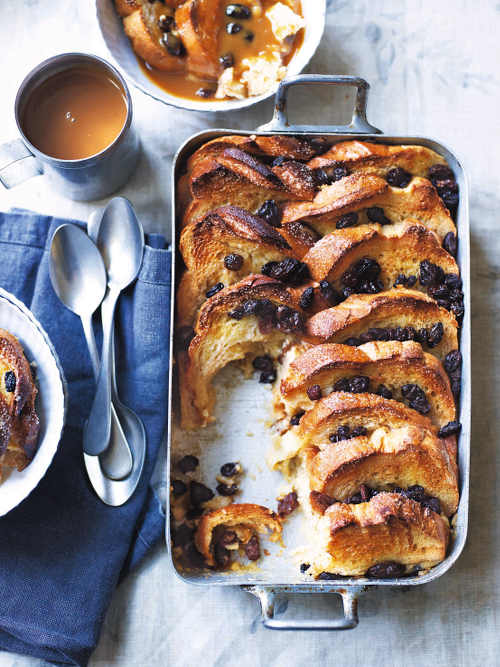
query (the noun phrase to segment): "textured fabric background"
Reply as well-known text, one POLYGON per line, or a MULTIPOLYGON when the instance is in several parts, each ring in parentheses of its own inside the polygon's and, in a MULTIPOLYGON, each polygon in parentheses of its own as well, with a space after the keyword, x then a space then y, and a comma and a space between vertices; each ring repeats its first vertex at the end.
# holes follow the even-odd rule
MULTIPOLYGON (((500 82, 499 61, 500 6, 497 0, 334 0, 329 3, 327 31, 309 71, 361 75, 370 82, 369 121, 388 133, 434 136, 461 155, 470 177, 472 243, 473 396, 473 427, 470 530, 466 549, 453 570, 430 586, 410 591, 373 591, 360 600, 360 626, 347 633, 271 633, 260 626, 257 602, 240 590, 191 588, 180 582, 170 570, 164 552, 160 551, 119 587, 106 621, 101 641, 90 664, 104 666, 137 667, 163 665, 190 667, 195 664, 252 667, 331 664, 340 667, 358 665, 396 667, 494 665, 499 663, 500 635, 500 526, 497 514, 500 438, 498 398, 500 319, 498 315, 500 263, 498 220, 500 205, 500 171, 498 167, 500 82)), ((107 55, 95 21, 93 2, 69 3, 65 0, 2 0, 0 25, 2 86, 0 140, 16 136, 11 104, 23 74, 42 59, 58 52, 81 49, 107 55)), ((170 206, 168 180, 171 159, 180 142, 196 131, 209 127, 254 128, 271 117, 272 102, 230 116, 184 113, 164 106, 134 91, 135 116, 145 149, 139 169, 123 193, 131 199, 148 231, 168 231, 170 206)), ((19 205, 68 216, 84 217, 93 206, 67 202, 47 190, 42 176, 7 193, 0 192, 0 206, 19 205)), ((310 121, 346 119, 349 101, 340 92, 333 97, 331 106, 297 94, 297 117, 310 121)), ((0 666, 28 667, 37 662, 5 655, 0 657, 0 666)), ((315 613, 320 601, 315 600, 312 611, 299 601, 303 615, 315 613)), ((323 600, 323 608, 338 610, 336 600, 323 600)))

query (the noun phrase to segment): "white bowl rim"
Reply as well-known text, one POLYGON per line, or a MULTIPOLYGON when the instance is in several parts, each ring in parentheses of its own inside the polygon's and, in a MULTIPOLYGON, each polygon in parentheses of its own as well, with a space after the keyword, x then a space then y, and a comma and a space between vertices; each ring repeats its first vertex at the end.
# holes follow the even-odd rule
MULTIPOLYGON (((113 0, 96 0, 96 16, 100 32, 114 66, 118 68, 123 77, 136 88, 150 97, 169 106, 185 110, 205 112, 225 112, 247 108, 264 101, 275 95, 279 86, 279 81, 267 92, 260 96, 248 97, 242 100, 223 100, 215 102, 200 102, 172 95, 156 85, 157 94, 144 86, 125 70, 115 56, 109 46, 108 41, 103 29, 103 24, 101 16, 101 2, 113 2, 113 0)), ((325 29, 326 19, 326 0, 313 0, 318 3, 317 13, 314 17, 316 29, 313 34, 314 38, 308 39, 308 26, 306 25, 306 35, 302 44, 287 67, 286 77, 296 75, 302 72, 309 63, 319 46, 325 29), (300 57, 301 63, 297 63, 300 57)))
MULTIPOLYGON (((57 418, 59 422, 56 426, 57 437, 53 438, 46 446, 47 454, 43 463, 38 465, 37 474, 32 476, 30 483, 26 485, 25 493, 14 497, 11 502, 7 501, 3 502, 3 506, 0 510, 0 516, 4 516, 26 499, 38 485, 45 475, 50 466, 57 451, 61 440, 65 424, 68 401, 68 395, 67 384, 59 358, 47 333, 43 327, 27 306, 11 293, 0 287, 0 299, 7 301, 10 305, 20 311, 22 317, 27 321, 31 328, 35 329, 50 353, 57 369, 62 397, 63 406, 57 418)), ((26 470, 31 467, 41 449, 43 443, 40 443, 34 458, 26 470)), ((16 475, 16 470, 11 473, 16 475)), ((2 486, 0 483, 0 493, 2 486)))

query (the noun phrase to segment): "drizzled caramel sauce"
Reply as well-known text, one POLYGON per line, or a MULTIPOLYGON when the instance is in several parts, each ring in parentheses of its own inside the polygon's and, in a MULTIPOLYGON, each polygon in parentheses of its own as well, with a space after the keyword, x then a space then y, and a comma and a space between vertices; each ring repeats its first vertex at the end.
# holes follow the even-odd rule
MULTIPOLYGON (((247 58, 260 56, 278 52, 282 53, 283 66, 287 66, 295 54, 302 45, 304 37, 303 28, 294 36, 286 39, 284 43, 279 41, 274 34, 269 20, 265 15, 266 9, 276 4, 277 0, 262 0, 262 14, 254 14, 248 19, 234 19, 223 15, 223 23, 219 35, 218 55, 220 59, 230 56, 234 62, 235 76, 238 80, 243 70, 242 61, 247 58), (232 22, 241 25, 241 30, 234 34, 230 34, 225 27, 232 22)), ((201 101, 216 101, 214 94, 217 88, 217 81, 201 79, 188 72, 166 72, 155 69, 138 57, 141 69, 151 81, 170 94, 186 99, 201 101), (206 97, 196 93, 201 90, 208 92, 206 97)), ((225 1, 224 9, 231 3, 225 1)))
POLYGON ((54 158, 70 160, 86 158, 99 153, 113 142, 122 129, 127 117, 127 103, 122 89, 110 76, 98 67, 86 66, 76 66, 52 76, 35 88, 26 102, 22 118, 23 129, 30 142, 42 152, 54 158))

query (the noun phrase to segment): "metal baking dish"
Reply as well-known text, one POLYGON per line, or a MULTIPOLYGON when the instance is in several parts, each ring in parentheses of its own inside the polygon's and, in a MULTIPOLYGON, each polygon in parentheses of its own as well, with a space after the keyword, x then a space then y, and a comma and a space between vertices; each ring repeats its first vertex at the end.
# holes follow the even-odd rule
MULTIPOLYGON (((463 356, 462 388, 459 415, 462 426, 458 450, 460 501, 457 513, 453 520, 454 536, 446 560, 423 575, 393 579, 340 578, 329 581, 308 581, 289 560, 289 556, 271 551, 258 571, 189 573, 176 571, 186 582, 200 584, 238 585, 260 599, 264 626, 274 629, 303 630, 337 630, 354 628, 358 624, 357 601, 361 593, 371 588, 382 586, 398 587, 425 584, 443 575, 457 560, 465 544, 468 519, 471 384, 469 229, 467 181, 462 164, 453 152, 442 144, 430 138, 385 135, 366 120, 367 81, 351 76, 303 75, 282 82, 276 96, 276 105, 273 121, 253 132, 221 129, 202 131, 185 142, 175 156, 172 175, 173 238, 177 240, 175 210, 177 180, 187 157, 203 143, 216 137, 231 134, 239 135, 289 133, 307 136, 323 135, 337 141, 356 138, 391 144, 419 144, 430 148, 443 156, 454 171, 460 188, 460 201, 456 220, 459 243, 458 261, 463 279, 465 313, 461 334, 460 348, 463 356), (349 126, 291 126, 287 118, 287 96, 289 88, 299 84, 316 84, 357 87, 357 94, 352 120, 349 126), (277 600, 296 593, 335 593, 342 597, 344 615, 340 618, 328 618, 317 621, 277 618, 277 600)), ((212 486, 219 466, 226 461, 241 460, 247 473, 244 479, 242 497, 237 501, 252 501, 275 508, 279 488, 283 483, 279 473, 268 471, 265 462, 265 449, 269 440, 264 423, 268 408, 263 397, 266 388, 249 382, 238 382, 238 372, 228 368, 223 370, 217 380, 217 424, 190 435, 181 431, 177 422, 177 397, 172 368, 170 374, 169 445, 167 462, 170 481, 170 459, 184 453, 196 453, 200 458, 200 472, 205 483, 212 486)), ((301 518, 290 516, 285 533, 288 555, 294 548, 295 521, 301 518)), ((175 293, 172 298, 171 321, 171 355, 173 355, 173 333, 175 329, 175 293)), ((167 511, 167 543, 171 555, 169 516, 167 511)), ((173 261, 173 285, 177 285, 177 262, 173 261)))

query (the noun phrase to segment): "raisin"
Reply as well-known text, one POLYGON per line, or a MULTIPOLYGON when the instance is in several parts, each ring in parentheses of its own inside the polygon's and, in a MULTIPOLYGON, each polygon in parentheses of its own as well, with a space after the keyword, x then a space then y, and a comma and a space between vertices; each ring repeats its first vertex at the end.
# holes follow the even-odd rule
POLYGON ((341 229, 351 227, 356 225, 358 221, 358 215, 355 211, 344 215, 339 218, 336 223, 336 228, 341 229))
POLYGON ((380 396, 386 399, 392 399, 393 395, 391 391, 384 385, 380 384, 377 389, 375 393, 380 396))
POLYGON ((259 356, 254 359, 252 363, 254 369, 261 371, 270 371, 274 370, 274 364, 272 359, 267 355, 259 356))
POLYGON ((349 380, 349 391, 352 393, 366 393, 369 388, 370 379, 365 376, 355 376, 349 380))
POLYGON ((272 226, 277 227, 281 227, 282 211, 274 200, 266 200, 261 206, 255 214, 263 218, 272 226))
POLYGON ((305 573, 310 567, 310 564, 308 563, 301 563, 300 567, 300 571, 301 573, 305 573))
POLYGON ((450 167, 446 165, 442 164, 437 164, 430 167, 428 173, 429 180, 434 184, 439 181, 446 180, 454 180, 455 178, 454 174, 450 167))
POLYGON ((238 34, 243 29, 242 25, 236 22, 231 22, 226 25, 226 31, 227 33, 232 35, 234 34, 238 34))
POLYGON ((462 426, 460 422, 456 421, 452 421, 441 427, 438 433, 438 437, 443 438, 458 434, 461 430, 462 426))
POLYGON ((223 289, 224 289, 224 285, 221 281, 211 288, 206 292, 206 298, 210 298, 223 289))
POLYGON ((425 499, 421 501, 421 504, 431 510, 437 513, 437 514, 441 514, 441 505, 439 499, 435 497, 426 497, 425 499))
POLYGON ((343 165, 336 165, 333 170, 332 173, 331 177, 334 182, 346 177, 349 173, 347 168, 343 165))
POLYGON ((252 14, 250 8, 245 5, 237 3, 232 3, 234 4, 230 4, 226 7, 225 14, 229 17, 243 20, 250 19, 252 14))
POLYGON ((350 391, 349 380, 346 378, 341 378, 335 383, 333 387, 333 391, 340 392, 348 392, 350 391))
POLYGON ((276 371, 277 370, 273 369, 270 371, 265 371, 261 373, 259 379, 259 383, 270 384, 274 383, 276 379, 276 371))
POLYGON ((242 308, 237 308, 228 312, 228 317, 233 318, 231 319, 241 320, 244 316, 244 312, 242 308))
POLYGON ((307 388, 307 395, 311 401, 316 401, 322 398, 322 391, 320 385, 316 384, 313 385, 307 388))
POLYGON ((174 547, 183 547, 187 545, 193 538, 194 530, 187 525, 188 524, 183 523, 177 528, 172 531, 172 541, 174 547))
POLYGON ((405 276, 404 274, 399 274, 395 282, 394 283, 394 287, 401 285, 407 288, 411 288, 415 285, 417 281, 417 277, 414 275, 405 276))
POLYGON ((430 349, 438 345, 441 341, 444 334, 444 330, 442 322, 438 322, 433 325, 430 329, 428 335, 427 344, 430 349))
POLYGON ((367 430, 366 428, 362 426, 357 426, 359 427, 356 427, 351 431, 350 436, 352 438, 364 436, 368 435, 367 434, 367 430))
POLYGON ((419 278, 420 282, 423 286, 439 285, 444 282, 444 278, 445 278, 443 270, 437 265, 432 263, 428 260, 423 260, 420 264, 419 278))
POLYGON ((330 178, 325 170, 321 168, 318 168, 314 170, 313 175, 314 173, 314 178, 318 186, 327 185, 331 184, 331 180, 330 178))
POLYGON ((287 258, 281 262, 273 261, 269 262, 262 266, 261 271, 262 274, 293 286, 299 285, 309 279, 309 270, 307 265, 294 258, 287 258))
POLYGON ((319 285, 319 289, 322 296, 331 306, 339 305, 338 304, 341 300, 338 294, 333 288, 329 282, 325 280, 322 280, 319 285))
POLYGON ((183 473, 191 472, 195 470, 199 464, 199 461, 197 457, 192 455, 186 455, 178 462, 177 466, 179 470, 183 473))
POLYGON ((313 302, 314 296, 314 287, 309 287, 304 290, 300 296, 299 305, 303 310, 308 310, 311 306, 313 302))
POLYGON ((162 35, 161 41, 169 54, 174 56, 179 57, 184 55, 185 51, 183 44, 179 37, 175 36, 172 32, 167 32, 162 35))
POLYGON ((245 553, 248 559, 254 561, 260 559, 260 546, 258 538, 255 534, 250 539, 245 546, 245 553))
POLYGON ((11 393, 15 391, 16 387, 16 376, 14 372, 15 371, 7 371, 4 376, 4 380, 5 388, 6 392, 11 393))
POLYGON ((453 350, 448 353, 445 357, 443 364, 445 369, 448 374, 452 373, 461 367, 462 363, 462 357, 461 352, 457 349, 458 350, 453 350))
POLYGON ((430 405, 423 390, 417 384, 404 384, 401 389, 403 397, 408 401, 409 407, 417 411, 422 414, 427 414, 430 410, 430 405))
POLYGON ((405 571, 405 565, 392 561, 387 561, 385 562, 379 563, 372 566, 366 571, 365 576, 369 578, 396 578, 404 575, 405 571))
POLYGON ((355 337, 351 337, 345 340, 344 343, 345 344, 351 346, 358 346, 362 344, 364 342, 359 338, 355 337))
POLYGON ((174 26, 174 17, 170 15, 162 14, 158 20, 158 26, 162 32, 169 32, 174 26))
POLYGON ((241 465, 237 462, 229 462, 222 465, 220 469, 221 474, 225 477, 233 477, 241 472, 241 465))
POLYGON ((305 413, 305 410, 301 410, 291 417, 290 422, 290 426, 294 426, 299 424, 302 417, 305 413))
POLYGON ((330 506, 336 502, 336 500, 327 495, 327 494, 312 490, 310 494, 311 503, 319 508, 323 512, 330 506))
POLYGON ((235 495, 239 490, 238 486, 235 484, 228 485, 224 483, 219 483, 216 488, 218 494, 225 497, 229 497, 235 495))
POLYGON ((409 184, 413 176, 407 172, 407 171, 400 167, 392 168, 387 174, 386 179, 389 185, 393 187, 404 188, 409 184))
POLYGON ((451 255, 455 258, 457 256, 458 246, 458 240, 456 235, 452 232, 448 232, 445 236, 442 243, 442 247, 451 255))
POLYGON ((292 491, 279 500, 278 507, 278 513, 281 518, 287 516, 293 512, 299 505, 296 492, 292 491))
POLYGON ((380 207, 375 206, 367 209, 366 213, 368 218, 372 222, 378 223, 384 225, 391 224, 390 220, 385 216, 384 210, 380 207))
POLYGON ((242 255, 232 253, 224 257, 224 265, 226 269, 233 271, 237 271, 241 269, 244 261, 242 255))
POLYGON ((244 37, 245 41, 250 42, 252 42, 254 39, 255 35, 252 31, 248 30, 247 32, 246 30, 244 37))
POLYGON ((437 184, 437 189, 438 193, 446 207, 451 210, 457 206, 459 202, 459 197, 458 186, 455 182, 451 181, 442 181, 437 184))
POLYGON ((274 159, 272 163, 272 167, 276 167, 281 166, 287 162, 291 161, 293 160, 289 157, 285 156, 279 156, 274 159))
POLYGON ((234 57, 232 53, 228 53, 224 54, 219 57, 219 61, 223 68, 226 69, 232 67, 234 64, 234 57))
POLYGON ((422 345, 427 344, 428 336, 428 330, 425 328, 421 328, 421 329, 417 331, 415 339, 418 342, 422 345))
POLYGON ((347 439, 350 437, 350 429, 348 425, 341 425, 337 430, 337 437, 339 441, 347 439))
POLYGON ((192 505, 197 506, 212 499, 214 495, 213 491, 201 483, 194 481, 190 481, 190 499, 192 505))
POLYGON ((178 497, 184 495, 187 491, 187 485, 181 480, 174 479, 173 481, 172 479, 171 485, 172 493, 174 497, 178 497))
POLYGON ((324 571, 319 574, 316 578, 317 580, 322 581, 327 581, 334 580, 338 577, 333 573, 332 573, 324 571))

